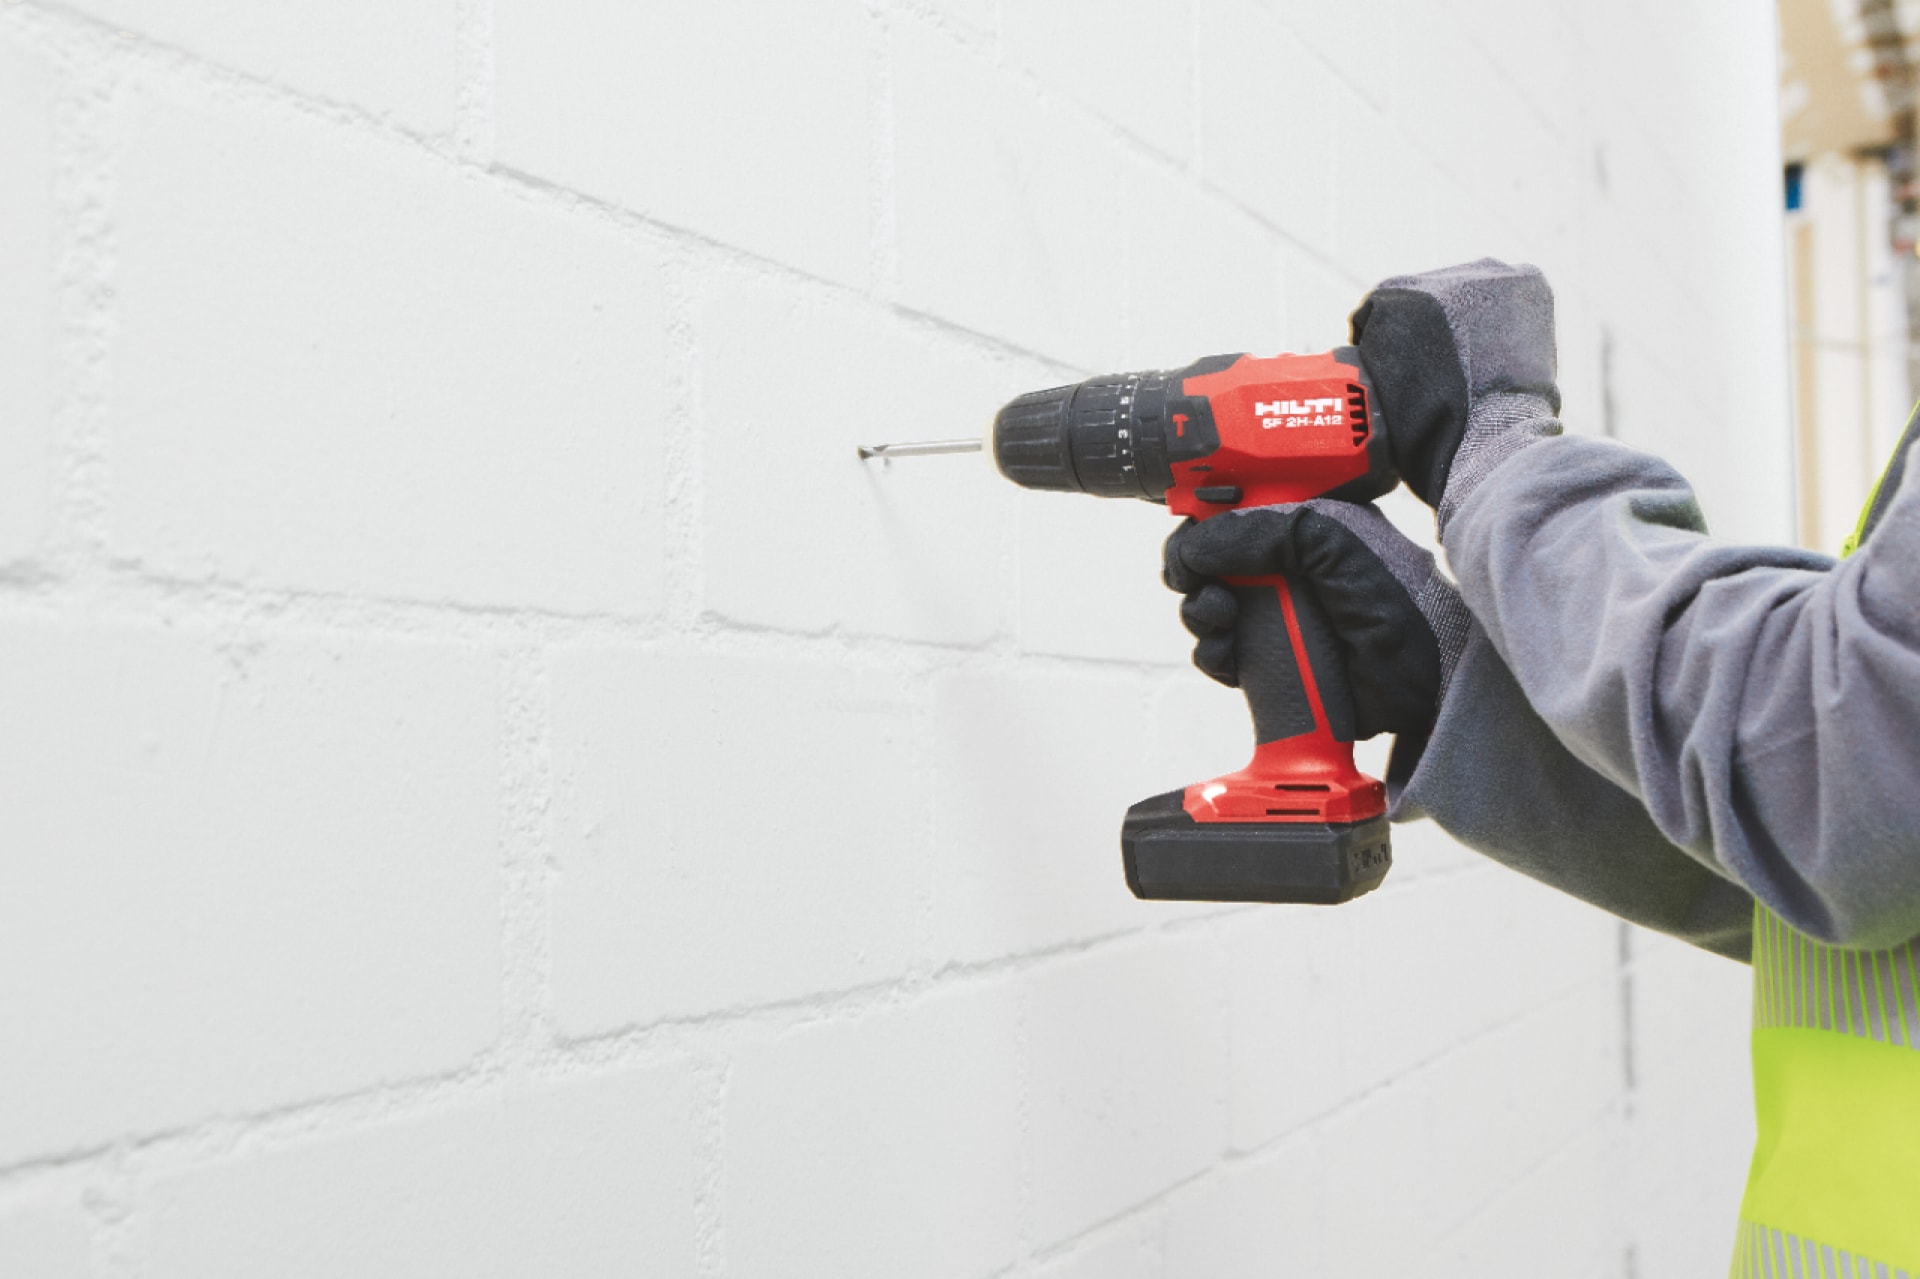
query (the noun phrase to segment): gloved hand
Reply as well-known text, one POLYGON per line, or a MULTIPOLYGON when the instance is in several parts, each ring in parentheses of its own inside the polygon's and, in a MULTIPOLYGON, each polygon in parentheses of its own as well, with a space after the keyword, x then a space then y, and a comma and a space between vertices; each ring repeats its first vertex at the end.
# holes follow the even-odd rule
POLYGON ((1554 305, 1551 288, 1536 267, 1508 265, 1489 258, 1455 267, 1384 280, 1351 316, 1351 335, 1374 382, 1395 465, 1408 486, 1436 511, 1441 528, 1484 476, 1518 449, 1559 431, 1560 396, 1555 381, 1554 305))
POLYGON ((1252 508, 1183 523, 1164 544, 1164 576, 1168 587, 1185 595, 1181 619, 1197 640, 1194 665, 1221 683, 1237 688, 1240 676, 1233 635, 1238 609, 1234 595, 1216 579, 1286 573, 1297 589, 1311 592, 1332 625, 1352 695, 1358 740, 1383 732, 1422 733, 1431 726, 1467 635, 1468 614, 1455 588, 1438 570, 1431 555, 1401 534, 1375 506, 1320 499, 1300 504, 1252 508))

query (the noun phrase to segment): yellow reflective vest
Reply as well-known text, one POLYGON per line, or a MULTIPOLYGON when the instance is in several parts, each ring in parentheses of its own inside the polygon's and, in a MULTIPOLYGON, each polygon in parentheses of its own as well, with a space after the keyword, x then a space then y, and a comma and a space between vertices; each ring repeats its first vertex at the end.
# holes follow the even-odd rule
MULTIPOLYGON (((1754 1002, 1752 1049, 1758 1137, 1740 1215, 1733 1279, 1913 1279, 1920 1274, 1920 938, 1892 950, 1868 952, 1823 945, 1796 932, 1763 906, 1757 906, 1753 936, 1754 1002)), ((1842 554, 1850 554, 1869 530, 1865 512, 1842 554)))

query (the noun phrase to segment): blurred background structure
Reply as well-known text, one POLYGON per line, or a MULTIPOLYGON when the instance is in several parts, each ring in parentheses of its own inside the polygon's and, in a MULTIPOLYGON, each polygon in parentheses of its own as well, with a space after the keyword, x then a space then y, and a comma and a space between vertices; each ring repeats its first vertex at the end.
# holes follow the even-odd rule
POLYGON ((1836 550, 1853 529, 1859 510, 1895 444, 1920 381, 1920 348, 1913 340, 1920 304, 1920 258, 1916 258, 1915 77, 1920 5, 1883 0, 1781 0, 1782 126, 1796 449, 1798 525, 1805 545, 1836 550))
POLYGON ((1156 560, 1169 522, 1149 509, 1011 490, 972 458, 862 465, 856 442, 970 432, 1013 393, 1109 370, 1338 343, 1350 308, 1380 276, 1488 254, 1540 263, 1558 288, 1567 425, 1672 457, 1726 537, 1832 544, 1904 409, 1911 106, 1885 15, 1807 0, 1785 22, 1747 0, 795 0, 376 0, 284 6, 225 0, 0 0, 0 1275, 99 1279, 506 1274, 973 1279, 1229 1279, 1238 1275, 1675 1277, 1721 1272, 1748 1152, 1747 971, 1627 927, 1483 863, 1427 825, 1402 828, 1388 885, 1339 911, 1148 906, 1126 896, 1115 843, 1125 804, 1245 756, 1241 703, 1195 674, 1156 560), (1781 29, 1799 207, 1782 219, 1781 29))

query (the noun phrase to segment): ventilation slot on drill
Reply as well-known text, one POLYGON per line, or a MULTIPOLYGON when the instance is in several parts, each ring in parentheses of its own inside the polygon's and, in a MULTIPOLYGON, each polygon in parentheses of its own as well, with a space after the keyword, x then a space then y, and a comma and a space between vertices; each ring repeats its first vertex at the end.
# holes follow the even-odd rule
POLYGON ((1353 434, 1353 443, 1356 448, 1365 442, 1369 430, 1365 396, 1362 388, 1357 384, 1348 383, 1347 388, 1353 434))
POLYGON ((1319 810, 1312 808, 1267 808, 1266 813, 1271 816, 1319 816, 1319 810))
POLYGON ((1326 793, 1331 791, 1331 786, 1327 784, 1275 784, 1273 789, 1289 792, 1307 792, 1326 793))

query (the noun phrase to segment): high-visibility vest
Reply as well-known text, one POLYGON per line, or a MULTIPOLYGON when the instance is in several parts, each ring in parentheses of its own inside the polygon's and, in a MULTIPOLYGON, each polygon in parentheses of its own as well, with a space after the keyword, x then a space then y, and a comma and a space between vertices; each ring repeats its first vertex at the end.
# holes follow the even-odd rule
MULTIPOLYGON (((1735 1279, 1915 1279, 1920 1276, 1920 938, 1891 950, 1870 952, 1827 946, 1798 933, 1765 907, 1756 905, 1752 954, 1754 974, 1753 1073, 1758 1137, 1743 1202, 1732 1273, 1735 1279)), ((1899 453, 1841 553, 1849 555, 1870 532, 1898 484, 1899 453)), ((1901 443, 1902 452, 1920 435, 1919 411, 1901 443)))

